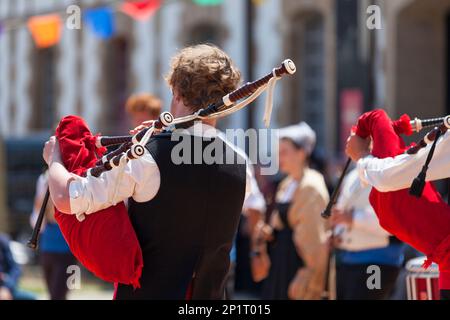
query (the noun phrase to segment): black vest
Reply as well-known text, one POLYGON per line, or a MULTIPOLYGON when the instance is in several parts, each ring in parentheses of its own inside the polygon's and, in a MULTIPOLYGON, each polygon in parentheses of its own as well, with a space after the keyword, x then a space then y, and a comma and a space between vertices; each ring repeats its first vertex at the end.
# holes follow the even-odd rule
POLYGON ((161 181, 159 190, 155 198, 148 202, 139 203, 130 198, 129 205, 129 214, 143 252, 144 266, 141 279, 141 288, 135 290, 130 286, 119 284, 116 294, 116 299, 185 299, 190 282, 192 281, 192 299, 223 299, 225 281, 229 268, 229 255, 237 228, 245 195, 246 179, 246 167, 243 161, 226 164, 225 159, 227 152, 239 157, 230 147, 219 138, 208 140, 200 137, 183 136, 191 140, 191 162, 194 158, 194 143, 203 150, 213 142, 218 143, 222 151, 222 164, 174 164, 171 158, 172 149, 180 142, 171 141, 171 134, 164 133, 153 137, 146 147, 155 160, 160 171, 161 181))

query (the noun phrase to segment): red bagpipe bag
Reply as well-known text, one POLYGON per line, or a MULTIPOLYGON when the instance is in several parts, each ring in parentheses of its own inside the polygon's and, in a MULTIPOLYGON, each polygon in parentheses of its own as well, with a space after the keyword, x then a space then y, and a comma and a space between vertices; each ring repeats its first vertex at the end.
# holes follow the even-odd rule
MULTIPOLYGON (((386 230, 401 240, 409 244, 428 256, 424 267, 428 267, 432 262, 439 264, 441 274, 450 271, 450 208, 443 200, 431 182, 426 184, 422 196, 417 198, 409 194, 409 189, 390 192, 380 192, 373 187, 370 196, 370 201, 379 219, 380 225, 386 230)), ((362 138, 372 137, 373 141, 372 155, 378 158, 394 157, 403 153, 406 149, 405 143, 399 134, 412 134, 409 116, 404 115, 397 121, 392 121, 383 109, 365 113, 360 117, 355 133, 362 138)), ((448 279, 443 283, 441 278, 440 287, 450 287, 448 279)), ((419 174, 421 168, 417 168, 419 174)))
MULTIPOLYGON (((55 209, 55 217, 65 239, 75 257, 89 270, 98 277, 108 282, 127 284, 139 288, 139 279, 141 275, 143 264, 142 252, 134 230, 132 226, 124 202, 85 216, 84 220, 80 222, 75 215, 61 213, 55 209)), ((94 166, 99 157, 105 152, 106 148, 97 148, 95 144, 96 138, 90 131, 83 119, 76 116, 67 116, 61 120, 56 130, 56 136, 59 142, 62 160, 68 171, 81 176, 90 168, 94 166)))

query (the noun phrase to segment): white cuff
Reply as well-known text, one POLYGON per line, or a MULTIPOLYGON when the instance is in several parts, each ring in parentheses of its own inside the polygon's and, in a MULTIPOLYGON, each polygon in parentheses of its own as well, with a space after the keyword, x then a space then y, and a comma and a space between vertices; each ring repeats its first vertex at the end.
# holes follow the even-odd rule
POLYGON ((266 209, 266 205, 263 197, 261 196, 257 196, 250 193, 250 194, 246 200, 244 201, 243 208, 244 211, 250 209, 259 211, 264 213, 266 209))
POLYGON ((370 185, 370 184, 366 176, 366 171, 365 171, 367 167, 367 162, 375 158, 371 155, 369 155, 365 157, 358 160, 357 165, 357 170, 361 183, 362 187, 364 188, 370 185))

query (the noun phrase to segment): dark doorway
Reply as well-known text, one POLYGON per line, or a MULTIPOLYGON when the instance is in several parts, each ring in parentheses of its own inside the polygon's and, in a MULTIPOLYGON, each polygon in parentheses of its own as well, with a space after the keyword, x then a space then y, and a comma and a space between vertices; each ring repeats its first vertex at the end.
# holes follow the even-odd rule
POLYGON ((300 73, 296 86, 296 96, 294 100, 299 104, 293 109, 297 110, 293 117, 297 122, 301 120, 307 122, 317 134, 317 148, 322 148, 326 145, 325 141, 326 137, 325 114, 325 55, 324 32, 324 26, 323 17, 318 13, 303 13, 296 18, 294 31, 295 55, 300 63, 299 69, 300 73))
POLYGON ((54 127, 56 119, 55 91, 56 87, 55 78, 55 47, 49 47, 51 48, 38 49, 34 52, 33 59, 34 70, 32 91, 33 103, 32 116, 30 122, 30 128, 34 131, 42 131, 49 130, 54 127))

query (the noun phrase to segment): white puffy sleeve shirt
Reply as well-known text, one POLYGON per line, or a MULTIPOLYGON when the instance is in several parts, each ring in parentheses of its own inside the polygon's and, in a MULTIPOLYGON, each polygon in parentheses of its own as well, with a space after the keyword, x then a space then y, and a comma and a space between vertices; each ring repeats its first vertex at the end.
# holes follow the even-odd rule
MULTIPOLYGON (((85 214, 89 214, 112 206, 131 197, 138 202, 146 202, 152 200, 156 195, 159 189, 161 181, 160 171, 155 161, 149 152, 145 149, 145 153, 141 158, 129 161, 125 164, 124 168, 118 168, 102 173, 98 178, 93 176, 81 177, 74 175, 75 179, 70 182, 69 187, 70 205, 71 213, 76 215, 78 220, 82 221, 85 214)), ((246 199, 251 192, 253 175, 247 161, 246 184, 246 199)), ((203 125, 202 136, 216 137, 217 133, 215 129, 207 125, 203 125)), ((232 144, 231 148, 237 149, 232 144)))
MULTIPOLYGON (((372 156, 368 156, 359 160, 357 165, 359 176, 363 182, 372 186, 381 192, 387 192, 400 190, 410 187, 413 180, 420 172, 426 160, 431 144, 429 144, 426 148, 422 148, 417 154, 413 155, 404 154, 391 158, 379 159, 372 156)), ((438 140, 435 151, 427 172, 426 181, 432 181, 450 177, 450 132, 447 132, 438 140)))

